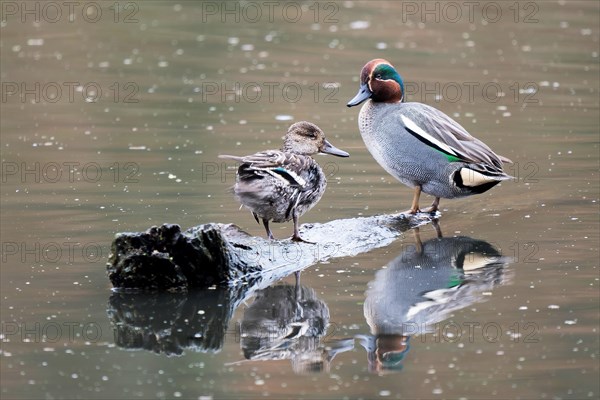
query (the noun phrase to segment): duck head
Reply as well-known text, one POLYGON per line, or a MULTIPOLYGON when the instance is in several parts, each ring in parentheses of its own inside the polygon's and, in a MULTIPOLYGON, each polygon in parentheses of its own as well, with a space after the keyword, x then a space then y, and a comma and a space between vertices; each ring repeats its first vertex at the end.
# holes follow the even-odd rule
POLYGON ((349 153, 339 149, 332 145, 327 141, 323 132, 317 125, 306 121, 300 121, 290 126, 284 139, 283 151, 304 155, 311 155, 319 153, 324 153, 342 157, 348 157, 349 153))
POLYGON ((368 62, 363 68, 361 72, 360 88, 356 96, 347 103, 347 107, 355 106, 370 98, 375 102, 383 102, 394 103, 403 101, 404 89, 404 85, 401 77, 389 61, 383 59, 375 59, 368 62))

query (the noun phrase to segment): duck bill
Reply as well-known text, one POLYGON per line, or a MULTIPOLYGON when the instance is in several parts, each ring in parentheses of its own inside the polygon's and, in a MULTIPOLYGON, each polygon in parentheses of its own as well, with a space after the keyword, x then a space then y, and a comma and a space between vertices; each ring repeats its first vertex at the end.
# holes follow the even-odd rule
POLYGON ((349 153, 337 148, 329 143, 326 139, 323 144, 323 148, 319 152, 334 155, 340 157, 349 157, 349 153))
POLYGON ((358 105, 364 101, 371 97, 372 93, 371 91, 366 83, 362 83, 360 86, 358 93, 347 103, 347 106, 350 107, 358 105))

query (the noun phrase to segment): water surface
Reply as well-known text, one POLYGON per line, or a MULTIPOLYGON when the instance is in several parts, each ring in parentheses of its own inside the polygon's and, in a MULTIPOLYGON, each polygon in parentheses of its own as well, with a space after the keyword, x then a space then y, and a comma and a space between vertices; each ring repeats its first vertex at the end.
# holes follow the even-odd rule
MULTIPOLYGON (((33 17, 5 12, 0 31, 2 98, 1 136, 2 162, 1 374, 3 398, 461 398, 598 398, 599 131, 598 2, 492 3, 469 18, 467 6, 457 1, 463 14, 422 14, 421 2, 346 2, 277 2, 272 19, 264 5, 259 19, 245 2, 228 15, 220 2, 121 2, 119 14, 106 2, 101 16, 75 8, 73 23, 65 9, 60 17, 41 7, 39 23, 33 17), (210 222, 233 222, 254 235, 264 232, 227 192, 235 178, 217 154, 246 154, 278 146, 289 123, 305 119, 317 123, 336 146, 351 153, 351 158, 316 157, 330 175, 327 193, 300 222, 316 222, 407 210, 413 193, 384 172, 365 149, 357 129, 358 109, 344 106, 358 89, 358 74, 365 62, 379 56, 391 61, 406 81, 409 101, 423 101, 446 112, 500 154, 516 162, 507 171, 516 178, 484 194, 461 200, 441 200, 443 242, 430 225, 420 229, 421 242, 431 248, 427 262, 415 257, 416 236, 409 232, 389 247, 305 269, 298 287, 293 276, 244 300, 222 290, 157 296, 113 294, 104 269, 115 232, 138 231, 167 222, 187 227, 210 222), (387 314, 374 315, 372 304, 387 302, 398 309, 396 327, 421 294, 419 287, 447 305, 411 311, 410 316, 430 321, 432 330, 408 325, 381 338, 380 349, 395 348, 381 364, 373 347, 387 314), (486 248, 482 273, 463 274, 452 265, 465 242, 469 254, 486 248), (302 16, 295 22, 294 6, 302 7, 302 16)), ((290 236, 292 223, 272 226, 277 239, 290 236)))

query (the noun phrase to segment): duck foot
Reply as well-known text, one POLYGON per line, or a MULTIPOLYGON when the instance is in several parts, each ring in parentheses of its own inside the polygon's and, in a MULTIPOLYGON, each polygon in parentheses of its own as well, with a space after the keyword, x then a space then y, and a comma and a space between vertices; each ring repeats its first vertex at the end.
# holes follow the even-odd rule
POLYGON ((421 213, 425 213, 435 215, 438 211, 440 198, 436 196, 431 206, 425 209, 421 210, 418 206, 419 197, 421 192, 421 188, 416 186, 413 199, 412 208, 402 213, 403 214, 413 215, 421 213))
POLYGON ((289 239, 292 241, 297 242, 301 242, 309 244, 316 244, 315 242, 311 242, 306 240, 302 238, 298 235, 294 235, 289 239))
POLYGON ((316 244, 316 243, 308 241, 305 240, 300 237, 299 232, 298 221, 298 217, 294 212, 293 216, 294 230, 293 236, 291 238, 292 241, 297 242, 303 242, 309 244, 316 244))

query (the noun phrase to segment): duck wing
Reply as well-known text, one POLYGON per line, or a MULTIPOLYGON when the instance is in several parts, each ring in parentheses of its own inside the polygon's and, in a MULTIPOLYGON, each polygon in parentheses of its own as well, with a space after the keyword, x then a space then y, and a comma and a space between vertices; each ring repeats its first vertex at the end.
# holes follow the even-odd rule
POLYGON ((502 171, 502 163, 511 163, 510 159, 496 154, 484 143, 471 135, 458 123, 442 112, 430 106, 420 103, 403 103, 400 118, 407 131, 424 143, 447 155, 450 161, 460 161, 478 164, 482 163, 497 170, 502 171))
POLYGON ((226 158, 241 162, 238 172, 241 181, 259 178, 263 178, 266 174, 278 180, 283 184, 303 188, 307 186, 307 180, 302 176, 304 171, 307 171, 311 166, 313 160, 309 157, 285 152, 277 150, 267 150, 250 155, 240 157, 236 156, 224 155, 219 156, 219 158, 226 158))

